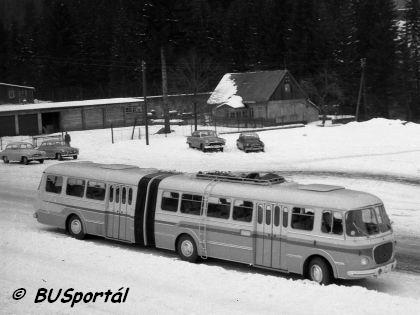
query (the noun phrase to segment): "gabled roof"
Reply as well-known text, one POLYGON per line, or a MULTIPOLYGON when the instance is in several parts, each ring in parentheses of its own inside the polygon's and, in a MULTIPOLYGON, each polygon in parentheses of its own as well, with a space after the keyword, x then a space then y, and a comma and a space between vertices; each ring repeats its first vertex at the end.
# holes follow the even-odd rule
POLYGON ((286 70, 277 70, 273 71, 246 72, 242 73, 229 73, 225 74, 211 95, 207 103, 214 105, 218 105, 227 103, 231 97, 236 95, 241 97, 243 103, 263 102, 268 101, 288 71, 286 70))

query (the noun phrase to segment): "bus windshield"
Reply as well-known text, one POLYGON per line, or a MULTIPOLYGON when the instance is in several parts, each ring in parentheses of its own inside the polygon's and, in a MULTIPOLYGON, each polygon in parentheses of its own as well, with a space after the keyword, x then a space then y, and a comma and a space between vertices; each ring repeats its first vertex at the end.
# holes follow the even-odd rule
POLYGON ((382 205, 378 206, 372 207, 364 209, 348 211, 346 214, 346 234, 353 237, 368 236, 386 232, 391 230, 391 224, 383 206, 382 205))

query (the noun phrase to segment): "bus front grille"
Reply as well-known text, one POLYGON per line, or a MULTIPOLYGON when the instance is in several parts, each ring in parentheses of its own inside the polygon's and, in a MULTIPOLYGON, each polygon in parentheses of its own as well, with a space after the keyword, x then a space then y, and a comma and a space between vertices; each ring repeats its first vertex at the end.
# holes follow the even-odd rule
POLYGON ((393 250, 393 246, 391 242, 377 246, 374 250, 374 258, 376 263, 379 264, 385 263, 391 259, 393 250))

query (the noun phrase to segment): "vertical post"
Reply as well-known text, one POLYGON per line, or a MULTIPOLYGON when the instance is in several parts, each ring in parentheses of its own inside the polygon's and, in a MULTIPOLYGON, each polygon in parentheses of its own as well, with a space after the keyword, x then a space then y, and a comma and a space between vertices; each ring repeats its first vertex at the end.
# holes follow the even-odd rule
POLYGON ((149 145, 149 139, 148 124, 148 120, 147 111, 148 113, 147 104, 147 96, 146 73, 146 64, 144 60, 142 62, 142 69, 143 87, 144 107, 144 115, 145 123, 146 145, 149 145))
MULTIPOLYGON (((366 58, 362 58, 361 61, 361 78, 360 83, 358 96, 357 103, 356 112, 355 117, 356 121, 359 121, 359 115, 360 105, 362 94, 364 83, 364 77, 366 61, 366 58)), ((365 103, 364 105, 366 105, 365 103)))
POLYGON ((112 144, 114 144, 114 136, 113 129, 113 125, 111 122, 111 132, 112 144))
POLYGON ((197 102, 195 98, 196 97, 194 94, 194 123, 195 129, 194 129, 196 132, 197 128, 197 102))
POLYGON ((137 121, 137 116, 134 121, 134 123, 132 131, 131 140, 135 139, 134 138, 134 134, 137 121))

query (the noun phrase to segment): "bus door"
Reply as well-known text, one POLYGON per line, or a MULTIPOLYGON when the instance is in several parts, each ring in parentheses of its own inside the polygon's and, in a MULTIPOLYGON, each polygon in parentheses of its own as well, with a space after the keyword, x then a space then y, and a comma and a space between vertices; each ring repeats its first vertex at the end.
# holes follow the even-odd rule
POLYGON ((128 187, 121 186, 120 188, 121 192, 120 209, 119 214, 119 233, 118 238, 122 240, 126 240, 126 234, 127 218, 128 197, 128 187))
POLYGON ((107 234, 106 232, 107 237, 118 239, 119 237, 119 221, 120 217, 119 212, 120 214, 121 188, 119 185, 110 185, 109 192, 109 201, 108 210, 107 217, 108 215, 107 226, 107 234))
POLYGON ((281 226, 280 222, 281 208, 279 205, 273 205, 272 220, 272 260, 271 267, 274 268, 281 268, 281 248, 283 241, 282 243, 281 234, 281 226))
POLYGON ((256 259, 256 264, 267 267, 276 268, 280 268, 280 255, 281 243, 280 234, 281 230, 280 223, 280 207, 273 204, 265 203, 257 204, 257 226, 256 259))
POLYGON ((257 231, 256 254, 256 264, 264 266, 271 267, 272 236, 272 204, 258 203, 257 206, 257 231))

